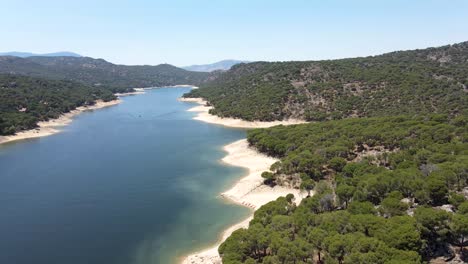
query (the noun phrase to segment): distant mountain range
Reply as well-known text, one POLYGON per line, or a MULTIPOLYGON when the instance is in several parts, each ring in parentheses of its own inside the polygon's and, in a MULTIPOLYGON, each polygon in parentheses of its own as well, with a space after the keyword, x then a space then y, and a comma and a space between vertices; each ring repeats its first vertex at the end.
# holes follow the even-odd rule
MULTIPOLYGON (((249 63, 249 61, 233 60, 224 60, 210 64, 196 65, 186 66, 181 68, 189 71, 204 72, 210 72, 219 70, 223 71, 227 71, 233 66, 240 63, 249 63)), ((34 57, 71 57, 80 58, 84 56, 73 52, 65 51, 49 53, 45 53, 41 54, 39 53, 23 52, 13 51, 11 52, 0 52, 0 56, 11 56, 23 58, 34 57)))
POLYGON ((249 61, 233 60, 223 60, 218 62, 210 64, 198 65, 194 65, 183 67, 182 68, 190 71, 205 72, 210 72, 218 70, 226 71, 230 69, 233 66, 240 63, 249 63, 249 61))
POLYGON ((25 58, 30 57, 36 56, 45 57, 63 57, 61 56, 70 57, 83 57, 77 53, 65 51, 59 52, 50 53, 40 54, 33 53, 27 52, 18 52, 14 51, 12 52, 0 52, 0 56, 12 56, 25 58))
POLYGON ((216 73, 197 72, 189 71, 167 64, 162 64, 154 66, 135 66, 117 65, 106 61, 102 59, 96 59, 88 57, 81 57, 61 56, 53 57, 35 56, 24 58, 13 56, 0 56, 0 73, 44 78, 58 80, 68 80, 82 83, 93 86, 104 86, 110 89, 114 92, 121 92, 132 90, 132 87, 150 87, 189 84, 198 85, 207 81, 215 77, 216 73))

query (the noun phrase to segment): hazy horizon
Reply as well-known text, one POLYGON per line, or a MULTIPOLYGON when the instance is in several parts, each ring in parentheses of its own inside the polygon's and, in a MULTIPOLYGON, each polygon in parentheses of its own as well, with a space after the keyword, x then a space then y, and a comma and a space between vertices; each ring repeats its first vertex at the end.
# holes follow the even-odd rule
POLYGON ((398 50, 418 49, 462 42, 468 40, 468 32, 463 28, 468 22, 468 18, 464 13, 468 8, 468 2, 458 0, 449 2, 438 0, 427 1, 419 0, 409 2, 400 0, 389 3, 370 1, 336 1, 318 2, 295 0, 286 3, 282 1, 222 1, 214 3, 206 0, 200 1, 102 1, 98 3, 88 0, 76 2, 51 0, 37 2, 0 0, 5 11, 0 21, 8 30, 8 40, 0 43, 0 52, 18 51, 36 53, 46 53, 68 51, 95 58, 101 58, 116 64, 137 65, 155 65, 165 63, 180 66, 207 64, 227 59, 254 61, 318 60, 370 56, 398 50))

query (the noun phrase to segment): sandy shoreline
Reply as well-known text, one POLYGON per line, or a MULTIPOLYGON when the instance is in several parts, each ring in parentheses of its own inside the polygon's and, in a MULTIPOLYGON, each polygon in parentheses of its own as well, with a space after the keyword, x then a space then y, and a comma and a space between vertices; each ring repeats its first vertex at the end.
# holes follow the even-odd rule
POLYGON ((94 105, 90 106, 82 106, 62 115, 58 118, 47 121, 42 121, 38 122, 38 128, 33 129, 19 132, 14 135, 6 136, 0 136, 0 144, 20 140, 48 136, 60 132, 59 128, 67 125, 73 121, 73 117, 85 111, 89 111, 111 106, 121 103, 121 99, 117 99, 107 102, 100 100, 96 101, 94 105))
POLYGON ((113 94, 118 97, 129 96, 134 95, 145 94, 147 90, 149 90, 161 88, 187 88, 198 89, 198 87, 191 85, 177 85, 173 86, 169 86, 155 87, 137 88, 132 88, 135 90, 132 92, 123 93, 119 93, 113 94))
POLYGON ((246 219, 230 227, 223 232, 218 242, 214 245, 208 248, 185 257, 182 261, 183 264, 218 264, 222 263, 218 251, 219 245, 231 235, 236 230, 242 228, 247 228, 249 223, 253 216, 253 211, 265 204, 287 194, 292 193, 296 198, 296 203, 299 203, 307 194, 296 189, 292 189, 279 186, 272 188, 263 184, 263 180, 261 173, 268 170, 273 163, 278 160, 260 153, 254 149, 250 148, 246 139, 242 139, 225 146, 224 149, 228 154, 221 160, 225 163, 234 166, 244 167, 248 169, 248 174, 241 179, 232 187, 228 190, 222 193, 221 196, 234 202, 252 209, 252 215, 246 219))
MULTIPOLYGON (((232 234, 236 230, 240 228, 247 228, 249 223, 253 216, 253 211, 265 204, 282 196, 293 193, 296 198, 297 204, 306 195, 298 190, 277 186, 273 188, 263 185, 263 179, 261 173, 268 170, 277 159, 265 155, 260 153, 254 149, 250 148, 246 139, 243 139, 227 145, 223 147, 227 154, 221 161, 227 164, 234 166, 244 167, 248 169, 248 173, 231 188, 220 195, 222 197, 229 200, 252 209, 252 215, 246 219, 226 229, 221 235, 217 243, 208 248, 190 255, 183 259, 182 263, 187 264, 202 264, 221 263, 221 259, 217 250, 220 244, 232 234)), ((120 103, 122 99, 118 99, 109 102, 97 101, 95 105, 86 107, 80 107, 53 120, 38 123, 38 128, 26 131, 23 131, 11 136, 0 136, 0 144, 18 140, 41 137, 51 135, 60 132, 59 128, 67 125, 72 122, 72 118, 84 111, 94 110, 115 105, 120 103)), ((205 106, 206 102, 198 98, 193 99, 184 99, 179 101, 195 102, 201 104, 188 110, 199 114, 193 119, 214 124, 224 125, 230 127, 245 128, 268 127, 281 124, 286 125, 304 123, 304 121, 298 120, 267 122, 251 122, 230 118, 222 118, 208 114, 209 107, 205 106)), ((115 94, 119 97, 130 95, 143 94, 146 90, 154 88, 136 88, 135 92, 120 94, 115 94)), ((178 87, 194 87, 192 86, 175 86, 178 87)))
MULTIPOLYGON (((67 125, 71 122, 73 117, 82 112, 87 111, 94 110, 110 106, 115 105, 121 102, 120 98, 126 96, 137 95, 146 93, 146 89, 147 90, 158 88, 165 88, 163 87, 149 87, 145 88, 134 88, 134 92, 123 93, 119 93, 113 94, 118 97, 114 101, 104 102, 101 100, 97 100, 94 105, 90 106, 82 106, 60 116, 59 118, 47 121, 41 121, 37 123, 38 127, 34 129, 19 132, 14 135, 4 136, 0 136, 0 144, 15 141, 33 138, 43 137, 51 135, 60 132, 59 128, 67 125)), ((177 85, 173 86, 165 86, 168 87, 191 87, 196 90, 198 87, 190 85, 177 85)))
POLYGON ((189 88, 198 89, 199 87, 192 85, 187 84, 185 85, 178 85, 168 86, 166 87, 181 88, 189 88))
MULTIPOLYGON (((224 230, 216 244, 210 247, 192 254, 183 258, 182 264, 221 264, 222 260, 218 253, 218 247, 224 241, 236 230, 243 228, 248 228, 249 223, 253 216, 253 212, 261 206, 282 196, 285 196, 290 193, 294 194, 296 203, 298 203, 308 194, 295 189, 278 186, 272 188, 263 184, 263 179, 261 173, 269 170, 270 166, 278 160, 278 159, 267 156, 250 147, 246 139, 242 139, 227 145, 223 149, 228 153, 221 161, 229 165, 247 168, 248 172, 246 176, 242 177, 235 185, 225 192, 221 193, 221 197, 252 209, 252 214, 246 219, 224 230)), ((289 125, 307 123, 302 120, 292 120, 268 122, 257 121, 251 122, 239 119, 229 118, 223 118, 209 114, 210 107, 206 105, 206 101, 201 98, 179 98, 178 100, 184 102, 192 102, 200 105, 191 108, 187 111, 198 113, 193 119, 213 124, 221 125, 229 127, 242 128, 265 128, 277 125, 289 125)))
POLYGON ((187 88, 198 89, 199 87, 192 85, 187 84, 183 85, 176 85, 168 86, 152 87, 138 88, 134 88, 136 91, 140 90, 144 91, 145 90, 149 90, 161 88, 187 88))
POLYGON ((191 102, 199 104, 199 105, 192 108, 187 111, 193 112, 197 112, 197 115, 193 119, 213 124, 223 125, 223 126, 239 128, 265 128, 274 126, 279 125, 290 125, 306 123, 304 120, 292 119, 280 121, 273 121, 269 122, 261 121, 246 121, 241 119, 231 118, 224 118, 209 114, 209 110, 213 108, 210 106, 206 106, 206 101, 201 98, 180 98, 177 100, 184 102, 191 102))
POLYGON ((114 95, 118 97, 128 96, 133 95, 143 94, 147 92, 144 91, 150 89, 148 88, 134 88, 134 91, 133 92, 121 93, 115 93, 114 95))

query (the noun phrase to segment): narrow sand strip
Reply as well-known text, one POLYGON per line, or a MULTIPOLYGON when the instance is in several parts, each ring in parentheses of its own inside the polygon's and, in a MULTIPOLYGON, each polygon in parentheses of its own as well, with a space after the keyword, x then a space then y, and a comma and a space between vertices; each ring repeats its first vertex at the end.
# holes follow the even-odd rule
POLYGON ((192 85, 184 84, 186 85, 180 85, 166 86, 154 87, 138 88, 134 88, 135 90, 140 89, 145 90, 149 90, 161 88, 187 88, 198 89, 199 87, 192 85))
POLYGON ((134 88, 134 92, 120 93, 113 94, 118 97, 119 97, 135 95, 147 93, 145 92, 145 88, 134 88))
POLYGON ((171 86, 153 87, 137 88, 133 88, 134 90, 133 92, 121 93, 117 93, 114 95, 118 97, 129 96, 134 95, 145 94, 147 90, 149 90, 161 88, 187 88, 198 89, 198 87, 190 85, 173 85, 175 86, 171 86))
POLYGON ((185 85, 180 85, 168 86, 166 87, 181 88, 189 88, 198 89, 199 87, 192 85, 187 84, 185 85))
POLYGON ((212 109, 212 106, 207 106, 205 100, 201 98, 179 98, 179 101, 188 102, 192 102, 200 104, 192 108, 187 111, 194 112, 199 112, 193 119, 213 124, 217 124, 229 127, 242 128, 265 128, 274 126, 279 125, 290 125, 306 123, 304 120, 292 119, 280 121, 273 121, 269 122, 259 121, 246 121, 241 119, 231 118, 224 118, 209 114, 209 110, 212 109))
MULTIPOLYGON (((69 124, 74 116, 84 111, 94 110, 110 106, 115 105, 121 102, 120 98, 112 101, 106 102, 101 101, 103 100, 97 100, 94 105, 90 106, 85 106, 79 107, 71 111, 60 116, 59 118, 47 121, 38 122, 38 127, 34 129, 19 132, 14 135, 6 136, 0 136, 0 144, 25 139, 42 137, 51 135, 60 132, 58 128, 69 124)), ((125 96, 143 94, 147 91, 144 90, 154 89, 154 87, 149 87, 147 88, 134 88, 135 92, 123 93, 117 93, 115 94, 118 98, 125 96)), ((192 87, 195 89, 199 87, 187 85, 179 85, 170 87, 192 87)))
MULTIPOLYGON (((263 185, 263 180, 261 173, 268 170, 273 163, 277 161, 277 159, 267 156, 258 152, 254 149, 250 148, 246 139, 242 139, 225 146, 224 149, 228 154, 221 160, 225 163, 230 165, 248 168, 249 172, 245 177, 241 179, 229 190, 221 194, 222 197, 229 199, 237 203, 255 210, 267 203, 287 194, 292 193, 296 198, 296 203, 298 203, 308 194, 298 191, 300 190, 276 186, 273 188, 263 185)), ((218 253, 218 247, 224 241, 236 230, 243 228, 247 228, 249 223, 253 216, 250 216, 245 220, 226 229, 221 236, 219 241, 211 247, 188 256, 182 260, 182 264, 218 264, 222 263, 221 259, 218 253)))
POLYGON ((19 132, 14 135, 8 136, 0 136, 0 144, 25 139, 42 137, 51 135, 60 132, 59 128, 67 125, 72 122, 72 118, 77 115, 85 111, 94 110, 119 104, 122 101, 119 99, 107 102, 104 102, 101 100, 96 101, 94 105, 90 106, 82 106, 60 116, 59 118, 47 121, 38 122, 38 128, 33 129, 19 132))

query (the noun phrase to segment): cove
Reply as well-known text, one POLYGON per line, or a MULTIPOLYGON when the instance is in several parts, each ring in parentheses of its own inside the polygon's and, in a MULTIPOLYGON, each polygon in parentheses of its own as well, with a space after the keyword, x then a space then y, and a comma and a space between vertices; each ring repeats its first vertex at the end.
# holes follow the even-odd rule
POLYGON ((194 113, 185 111, 193 105, 176 101, 180 96, 191 88, 158 88, 141 95, 124 97, 122 104, 78 115, 70 125, 63 128, 63 132, 47 137, 21 141, 0 145, 0 263, 34 264, 84 264, 98 264, 107 263, 120 264, 177 263, 179 257, 216 242, 218 234, 228 226, 238 222, 249 214, 249 209, 228 203, 219 197, 219 193, 226 189, 245 173, 244 169, 223 165, 219 161, 225 154, 221 146, 245 137, 245 130, 227 128, 192 120, 194 113))

